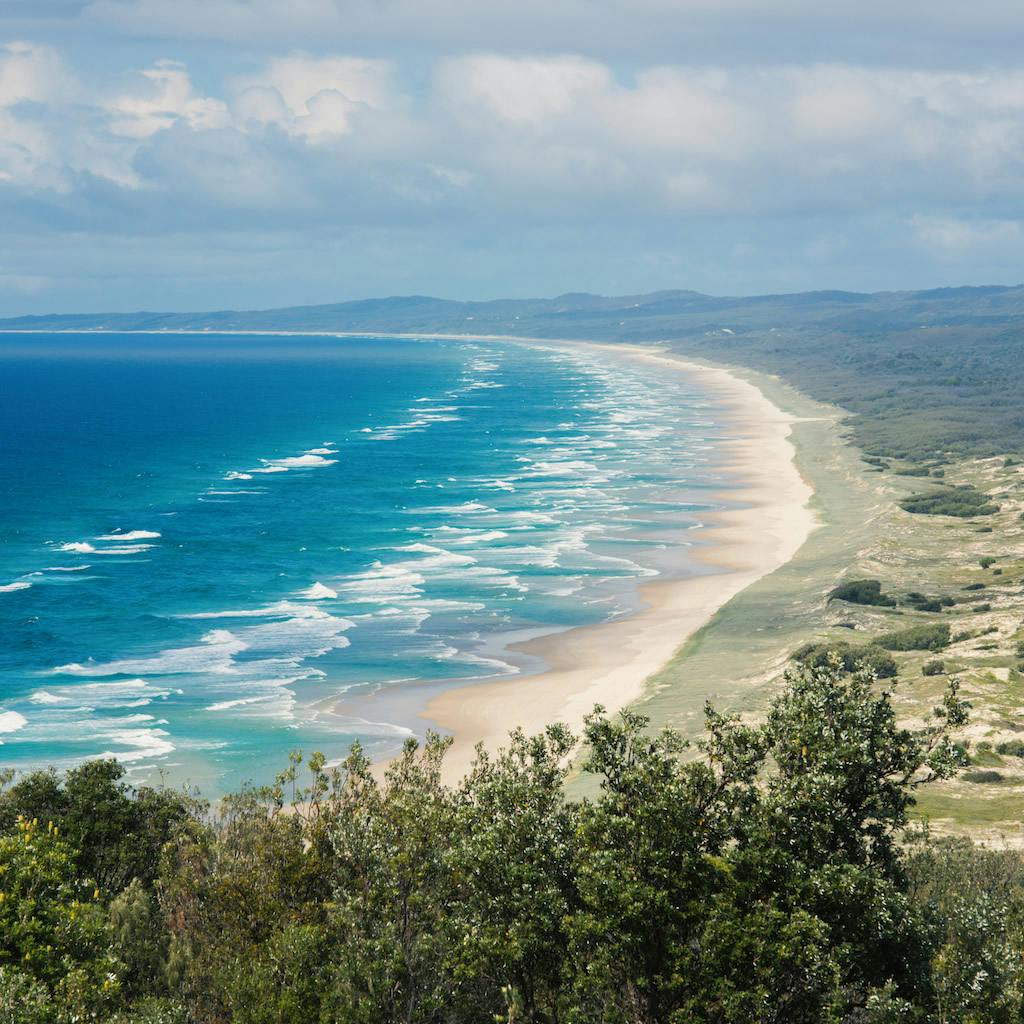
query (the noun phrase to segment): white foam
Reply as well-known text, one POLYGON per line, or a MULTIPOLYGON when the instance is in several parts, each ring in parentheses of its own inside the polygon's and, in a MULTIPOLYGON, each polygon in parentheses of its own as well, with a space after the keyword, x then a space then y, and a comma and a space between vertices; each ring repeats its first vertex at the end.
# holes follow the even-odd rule
POLYGON ((107 541, 127 542, 153 539, 157 539, 163 536, 159 532, 143 530, 136 530, 127 532, 114 532, 110 534, 96 536, 96 540, 107 541))
POLYGON ((75 572, 84 571, 90 569, 92 565, 85 565, 69 567, 59 566, 55 566, 45 567, 43 571, 48 572, 75 572))
POLYGON ((22 715, 14 711, 0 711, 0 733, 8 733, 17 731, 23 728, 27 723, 27 719, 22 715))
POLYGON ((334 599, 338 596, 336 591, 326 586, 318 581, 305 590, 300 592, 297 596, 307 599, 315 600, 318 599, 334 599))
POLYGON ((30 588, 32 584, 26 581, 17 581, 12 583, 0 586, 0 593, 18 591, 30 588))
POLYGON ((251 480, 252 478, 251 474, 243 472, 229 471, 224 477, 224 479, 229 481, 234 480, 251 480))
MULTIPOLYGON (((336 464, 337 459, 327 459, 321 454, 317 454, 311 451, 299 456, 276 459, 260 459, 269 468, 275 470, 284 470, 296 468, 317 468, 336 464)), ((252 472, 265 472, 268 470, 255 470, 252 472)), ((328 454, 337 454, 333 451, 328 454)))
POLYGON ((69 542, 60 546, 59 550, 67 552, 82 553, 95 553, 96 550, 94 546, 86 542, 69 542))
POLYGON ((32 694, 29 699, 33 703, 43 705, 48 705, 59 704, 67 702, 68 698, 55 695, 43 689, 32 694))
POLYGON ((248 648, 248 644, 227 630, 212 630, 201 638, 200 645, 166 650, 152 656, 117 660, 105 663, 71 663, 51 669, 52 674, 92 677, 126 674, 157 675, 201 672, 215 674, 224 674, 236 671, 232 656, 248 648))
POLYGON ((210 619, 233 618, 284 618, 323 615, 327 614, 316 609, 286 601, 282 601, 274 604, 254 609, 226 610, 177 615, 176 618, 197 620, 210 619))
POLYGON ((139 544, 135 544, 111 546, 94 551, 99 555, 128 555, 137 554, 152 549, 155 545, 144 543, 139 544))
POLYGON ((220 702, 206 706, 203 710, 214 712, 222 711, 244 706, 261 703, 265 703, 273 699, 273 695, 261 695, 249 697, 241 698, 220 702))
MULTIPOLYGON (((131 763, 146 759, 166 756, 175 750, 175 745, 168 739, 169 735, 165 730, 157 728, 143 728, 139 729, 116 727, 108 730, 103 728, 98 728, 99 737, 107 742, 131 748, 127 750, 107 750, 90 756, 90 759, 115 759, 123 763, 131 763)), ((116 719, 110 724, 117 724, 116 719)))

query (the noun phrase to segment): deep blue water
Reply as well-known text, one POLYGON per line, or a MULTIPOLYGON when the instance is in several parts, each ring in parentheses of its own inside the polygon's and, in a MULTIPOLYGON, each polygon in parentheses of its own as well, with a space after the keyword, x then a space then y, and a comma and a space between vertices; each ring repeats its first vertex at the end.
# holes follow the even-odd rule
POLYGON ((395 749, 420 722, 373 720, 373 692, 415 694, 441 680, 492 676, 517 671, 501 653, 501 639, 595 622, 632 609, 638 582, 660 571, 688 572, 684 551, 722 482, 714 468, 721 430, 707 397, 686 379, 600 354, 483 342, 422 342, 374 339, 83 334, 0 336, 0 766, 27 768, 116 754, 139 781, 160 774, 219 793, 248 779, 268 781, 295 747, 341 756, 356 737, 378 754, 395 749), (360 717, 346 712, 346 697, 359 697, 360 717))

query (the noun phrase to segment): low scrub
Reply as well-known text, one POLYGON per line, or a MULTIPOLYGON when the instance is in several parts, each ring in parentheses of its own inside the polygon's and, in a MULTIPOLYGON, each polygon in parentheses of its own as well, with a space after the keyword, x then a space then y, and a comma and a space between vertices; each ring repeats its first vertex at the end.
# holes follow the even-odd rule
POLYGON ((999 511, 999 506, 989 500, 988 496, 970 487, 963 487, 910 495, 899 503, 901 508, 913 514, 942 515, 966 518, 983 515, 991 515, 999 511))
POLYGON ((862 668, 868 670, 878 678, 894 678, 897 673, 897 666, 893 657, 876 645, 855 645, 842 641, 821 643, 808 643, 793 653, 793 659, 802 665, 815 668, 826 668, 833 657, 837 657, 844 671, 853 672, 862 668))
POLYGON ((839 585, 832 590, 829 596, 831 600, 841 600, 845 602, 870 606, 894 607, 896 603, 895 599, 881 592, 881 582, 876 579, 861 579, 848 581, 839 585))
POLYGON ((950 643, 950 630, 948 625, 941 623, 915 626, 881 635, 876 640, 877 645, 887 651, 913 651, 920 650, 939 651, 945 649, 950 643))

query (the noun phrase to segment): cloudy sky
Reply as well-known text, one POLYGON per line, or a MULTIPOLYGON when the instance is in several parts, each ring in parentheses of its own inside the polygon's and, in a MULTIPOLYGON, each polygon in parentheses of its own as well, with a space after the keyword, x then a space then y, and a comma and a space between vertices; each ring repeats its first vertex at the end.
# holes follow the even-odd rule
POLYGON ((1024 280, 1024 5, 1005 0, 433 0, 0 0, 0 315, 49 311, 260 307, 405 293, 481 298, 587 291, 622 293, 677 287, 729 294, 839 287, 865 290, 1024 280))

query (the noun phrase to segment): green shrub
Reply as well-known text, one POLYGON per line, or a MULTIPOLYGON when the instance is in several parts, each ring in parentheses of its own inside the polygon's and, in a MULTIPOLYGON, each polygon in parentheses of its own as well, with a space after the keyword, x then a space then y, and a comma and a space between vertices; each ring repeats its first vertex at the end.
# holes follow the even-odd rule
POLYGON ((983 582, 976 582, 967 585, 962 588, 965 591, 976 591, 986 589, 987 584, 983 582))
POLYGON ((828 666, 832 654, 839 656, 844 672, 854 672, 861 666, 872 672, 879 678, 894 678, 898 672, 895 660, 883 650, 874 644, 862 645, 852 645, 844 641, 822 643, 808 643, 794 652, 793 659, 803 665, 821 668, 828 666))
POLYGON ((925 676, 935 676, 945 673, 945 663, 940 659, 936 659, 924 663, 922 667, 922 674, 925 676))
POLYGON ((996 559, 994 557, 986 556, 979 559, 979 564, 982 569, 987 569, 996 563, 996 559))
POLYGON ((978 515, 990 515, 999 511, 999 506, 989 501, 988 496, 970 487, 964 487, 910 495, 899 503, 901 508, 913 514, 942 515, 964 518, 968 518, 978 515))
POLYGON ((910 477, 927 477, 931 474, 928 468, 920 466, 913 466, 907 468, 901 469, 897 471, 899 475, 910 477))
POLYGON ((950 644, 950 630, 948 625, 941 623, 939 624, 925 624, 883 634, 875 641, 878 646, 886 650, 895 651, 928 650, 941 651, 950 644))
POLYGON ((1012 740, 999 743, 996 747, 996 752, 1002 755, 1020 757, 1024 757, 1024 740, 1012 740))
POLYGON ((968 771, 963 773, 962 777, 964 781, 981 784, 997 783, 1003 781, 1003 775, 997 771, 991 770, 980 770, 978 771, 968 771))
POLYGON ((887 595, 882 594, 880 581, 876 579, 850 580, 839 585, 832 590, 829 596, 831 600, 839 600, 860 605, 894 607, 896 603, 895 599, 887 595))
POLYGON ((983 526, 978 528, 973 532, 983 534, 989 534, 993 532, 993 528, 990 526, 983 526))
POLYGON ((971 606, 971 610, 975 612, 987 612, 991 610, 991 604, 987 602, 981 603, 971 606))

